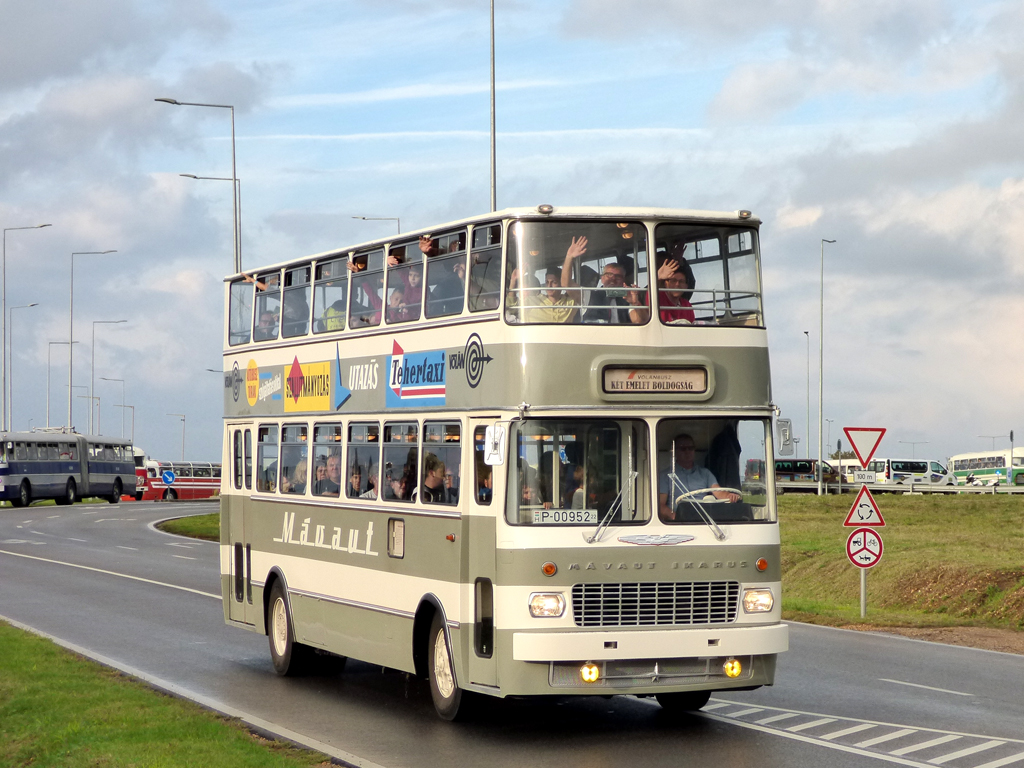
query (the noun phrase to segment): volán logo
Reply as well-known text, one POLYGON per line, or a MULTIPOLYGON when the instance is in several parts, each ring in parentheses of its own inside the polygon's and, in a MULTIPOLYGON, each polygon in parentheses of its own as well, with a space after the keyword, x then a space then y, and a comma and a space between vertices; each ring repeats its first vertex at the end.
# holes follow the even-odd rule
POLYGON ((464 351, 450 356, 448 361, 450 370, 465 370, 467 382, 471 388, 475 388, 479 385, 483 375, 485 365, 492 361, 492 357, 486 355, 482 342, 478 334, 472 333, 467 341, 464 351))

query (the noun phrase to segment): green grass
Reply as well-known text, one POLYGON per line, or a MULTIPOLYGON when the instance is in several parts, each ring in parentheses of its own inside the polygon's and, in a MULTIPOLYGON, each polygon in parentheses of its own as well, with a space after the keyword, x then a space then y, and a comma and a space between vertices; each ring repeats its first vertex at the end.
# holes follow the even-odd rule
POLYGON ((206 768, 318 766, 327 762, 326 756, 258 738, 237 723, 203 709, 193 703, 162 694, 113 670, 74 655, 49 641, 0 623, 0 756, 0 766, 54 766, 59 768, 141 766, 200 766, 206 768))
MULTIPOLYGON (((915 496, 876 495, 876 501, 887 524, 880 532, 885 546, 882 561, 868 572, 868 622, 884 626, 929 626, 974 625, 1024 629, 1024 497, 1000 495, 915 496)), ((785 618, 826 623, 859 622, 859 570, 846 559, 845 541, 853 529, 842 527, 854 496, 789 495, 779 498, 783 575, 783 611, 785 618)))
POLYGON ((213 541, 219 541, 220 521, 219 512, 210 514, 191 516, 162 522, 158 526, 161 530, 174 534, 213 541))

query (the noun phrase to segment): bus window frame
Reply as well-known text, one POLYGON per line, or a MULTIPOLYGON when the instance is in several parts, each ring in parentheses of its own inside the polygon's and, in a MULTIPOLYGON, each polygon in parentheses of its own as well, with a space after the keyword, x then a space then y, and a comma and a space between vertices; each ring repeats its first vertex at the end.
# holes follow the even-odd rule
POLYGON ((284 280, 281 292, 280 335, 282 339, 289 338, 298 338, 309 334, 313 284, 313 268, 312 263, 306 263, 284 269, 284 280), (288 320, 289 305, 288 297, 304 293, 303 302, 305 306, 305 316, 302 320, 294 319, 288 320), (300 280, 304 271, 305 282, 295 283, 297 276, 300 280))
POLYGON ((385 309, 384 286, 385 272, 384 268, 385 250, 384 246, 353 253, 351 260, 353 274, 350 279, 348 302, 347 325, 350 330, 358 330, 366 328, 375 328, 381 325, 385 309), (360 290, 364 293, 368 300, 367 308, 356 308, 357 294, 360 290), (381 292, 373 299, 374 294, 365 290, 364 285, 370 284, 379 278, 381 284, 373 289, 381 292), (379 268, 375 265, 379 257, 379 268))
POLYGON ((348 325, 348 320, 350 280, 349 257, 348 253, 341 253, 334 256, 317 260, 314 265, 313 277, 312 318, 312 331, 314 335, 330 332, 345 331, 348 325), (342 297, 333 301, 318 314, 318 289, 323 289, 325 303, 327 288, 342 285, 342 297), (340 301, 343 305, 342 314, 327 318, 326 313, 340 301), (330 328, 327 324, 332 324, 340 322, 340 327, 330 328))
POLYGON ((426 254, 420 248, 418 239, 405 242, 390 244, 387 250, 384 313, 386 325, 396 325, 420 321, 423 317, 425 288, 426 254), (407 276, 418 271, 420 277, 419 296, 415 312, 411 312, 407 303, 399 307, 392 307, 392 297, 399 292, 399 286, 391 284, 393 279, 403 285, 402 296, 404 298, 411 287, 407 276), (391 264, 392 258, 399 259, 397 264, 391 264))

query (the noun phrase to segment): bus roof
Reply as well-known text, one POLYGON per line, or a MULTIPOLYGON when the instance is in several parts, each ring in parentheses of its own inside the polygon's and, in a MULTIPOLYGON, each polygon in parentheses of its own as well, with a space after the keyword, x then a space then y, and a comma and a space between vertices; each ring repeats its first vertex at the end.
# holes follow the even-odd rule
MULTIPOLYGON (((541 220, 578 219, 604 219, 618 217, 675 220, 688 220, 697 224, 737 224, 759 226, 762 221, 748 210, 718 211, 648 207, 614 207, 610 206, 566 207, 542 206, 509 208, 387 236, 310 255, 305 255, 248 270, 249 273, 278 269, 299 262, 307 262, 313 259, 336 257, 349 252, 376 248, 398 241, 406 241, 458 227, 490 222, 501 219, 517 218, 541 220), (551 207, 551 212, 541 212, 544 207, 551 207)), ((224 278, 225 283, 237 279, 241 273, 234 273, 224 278)))

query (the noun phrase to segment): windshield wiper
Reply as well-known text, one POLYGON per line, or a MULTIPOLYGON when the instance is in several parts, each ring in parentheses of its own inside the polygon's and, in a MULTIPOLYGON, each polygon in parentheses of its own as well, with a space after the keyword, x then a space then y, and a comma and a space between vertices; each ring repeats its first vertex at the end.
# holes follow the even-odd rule
POLYGON ((637 475, 637 471, 630 471, 627 477, 625 485, 621 486, 619 492, 611 504, 607 512, 591 536, 584 535, 585 541, 589 544, 595 543, 599 538, 601 534, 608 526, 615 513, 622 504, 623 494, 626 489, 632 489, 632 485, 637 475))

